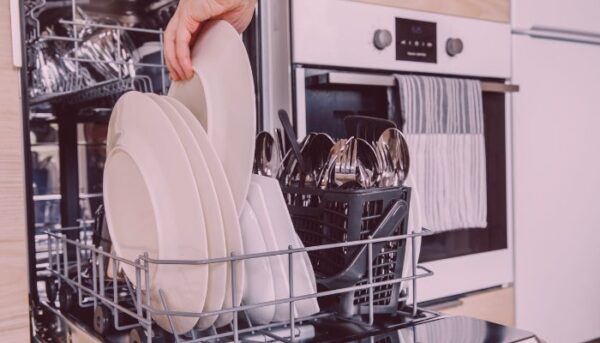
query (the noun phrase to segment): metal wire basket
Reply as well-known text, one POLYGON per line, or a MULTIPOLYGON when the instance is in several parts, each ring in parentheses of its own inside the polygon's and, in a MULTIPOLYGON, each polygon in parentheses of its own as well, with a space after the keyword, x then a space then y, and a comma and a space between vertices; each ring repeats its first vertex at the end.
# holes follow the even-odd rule
MULTIPOLYGON (((246 314, 249 309, 287 303, 293 307, 296 302, 311 298, 335 297, 345 294, 361 294, 361 299, 368 299, 364 314, 354 320, 373 325, 377 307, 376 290, 411 280, 416 287, 416 280, 434 274, 429 270, 420 266, 414 268, 414 273, 401 277, 395 273, 390 279, 381 280, 370 274, 363 283, 342 287, 334 287, 311 294, 295 296, 292 286, 289 291, 290 297, 262 303, 248 304, 201 313, 180 311, 168 308, 165 304, 157 307, 150 298, 150 294, 160 294, 161 299, 168 295, 159 290, 153 290, 149 282, 152 270, 159 265, 173 265, 200 266, 215 263, 233 263, 237 261, 281 255, 285 257, 293 270, 294 254, 306 252, 311 254, 333 249, 355 249, 362 246, 372 253, 376 246, 402 241, 429 234, 426 230, 421 233, 390 236, 262 253, 203 260, 159 260, 151 258, 144 254, 134 261, 121 258, 94 245, 91 239, 83 240, 90 235, 81 234, 79 239, 69 239, 66 234, 76 230, 87 231, 87 227, 55 229, 47 232, 49 240, 49 257, 48 271, 59 296, 48 302, 47 307, 66 313, 73 313, 79 318, 91 318, 88 324, 98 333, 105 336, 111 333, 131 330, 130 337, 140 342, 164 341, 193 342, 227 339, 238 341, 245 337, 260 334, 282 342, 299 340, 309 333, 315 334, 314 326, 325 320, 335 321, 346 316, 332 308, 306 318, 295 318, 292 310, 290 321, 260 325, 253 325, 246 314), (234 319, 230 326, 219 329, 212 328, 203 332, 193 331, 180 335, 173 335, 157 327, 153 319, 158 316, 177 317, 201 317, 218 315, 223 313, 234 313, 234 319), (136 279, 133 283, 119 273, 121 264, 127 264, 136 269, 136 279), (76 252, 70 257, 69 250, 76 252), (109 268, 105 268, 107 259, 109 268), (92 315, 85 315, 86 311, 92 315)), ((417 308, 417 299, 413 299, 412 313, 408 314, 407 324, 428 319, 437 314, 417 308)), ((238 282, 236 273, 232 272, 231 283, 238 282)), ((293 281, 293 272, 287 276, 293 281)))

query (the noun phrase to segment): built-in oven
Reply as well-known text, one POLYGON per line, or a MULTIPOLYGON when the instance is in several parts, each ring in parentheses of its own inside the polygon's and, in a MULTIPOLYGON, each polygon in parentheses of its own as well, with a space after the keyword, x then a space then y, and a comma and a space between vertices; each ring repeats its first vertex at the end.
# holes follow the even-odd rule
POLYGON ((436 276, 419 286, 420 298, 426 300, 438 299, 487 288, 510 284, 513 279, 511 230, 510 183, 510 121, 509 93, 519 88, 510 84, 510 28, 507 24, 455 17, 342 0, 312 0, 268 1, 262 2, 263 75, 263 123, 266 128, 278 127, 277 117, 268 115, 283 107, 292 114, 298 136, 302 137, 309 132, 325 132, 335 137, 345 137, 344 118, 349 115, 364 115, 393 120, 400 129, 403 125, 395 76, 410 74, 480 80, 481 84, 484 122, 487 211, 487 227, 445 231, 423 239, 419 261, 435 270, 436 276))

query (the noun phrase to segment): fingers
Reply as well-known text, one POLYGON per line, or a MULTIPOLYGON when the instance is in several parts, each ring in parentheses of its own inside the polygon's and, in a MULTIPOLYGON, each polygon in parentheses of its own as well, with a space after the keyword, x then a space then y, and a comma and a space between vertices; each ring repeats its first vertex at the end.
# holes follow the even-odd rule
POLYGON ((167 65, 174 81, 188 79, 193 76, 193 69, 191 64, 190 49, 191 39, 197 34, 201 21, 207 19, 203 16, 210 16, 211 13, 204 8, 206 3, 205 1, 187 0, 181 0, 179 5, 165 32, 165 53, 167 65), (197 8, 199 4, 205 4, 197 8))
POLYGON ((185 28, 180 26, 176 34, 175 43, 176 59, 180 68, 182 72, 181 77, 188 79, 192 77, 194 72, 191 64, 190 51, 190 44, 192 33, 185 28))
POLYGON ((167 65, 171 78, 175 81, 181 80, 184 74, 179 65, 178 61, 176 57, 176 34, 178 23, 178 17, 176 13, 168 24, 164 34, 164 47, 165 57, 167 65))
POLYGON ((195 40, 202 22, 211 18, 220 18, 228 21, 241 33, 248 25, 252 18, 256 0, 205 0, 201 1, 193 0, 181 0, 175 14, 167 26, 164 37, 164 44, 166 64, 172 78, 174 81, 192 78, 194 72, 191 61, 191 45, 195 40))

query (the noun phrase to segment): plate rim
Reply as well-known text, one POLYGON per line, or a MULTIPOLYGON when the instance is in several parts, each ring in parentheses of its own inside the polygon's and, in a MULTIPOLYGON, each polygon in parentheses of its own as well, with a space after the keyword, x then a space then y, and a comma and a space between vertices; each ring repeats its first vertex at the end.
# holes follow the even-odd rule
MULTIPOLYGON (((268 213, 268 208, 261 188, 256 184, 251 182, 248 197, 248 203, 256 216, 268 251, 274 251, 283 250, 279 245, 270 217, 268 213), (262 221, 260 217, 264 217, 262 221)), ((275 291, 275 298, 279 300, 289 297, 289 288, 290 284, 289 277, 289 270, 284 255, 277 255, 269 257, 274 281, 278 286, 275 291), (279 277, 275 276, 280 273, 279 277)), ((276 304, 276 309, 275 316, 273 320, 278 321, 290 320, 290 303, 276 304)), ((294 306, 294 315, 298 316, 296 308, 294 306)))
MULTIPOLYGON (((256 128, 256 98, 252 70, 246 49, 238 33, 230 24, 223 20, 214 20, 205 24, 192 49, 192 67, 194 71, 194 75, 202 84, 207 111, 207 124, 206 131, 222 163, 231 187, 238 214, 248 192, 252 170, 256 128), (215 101, 215 90, 225 88, 221 86, 225 80, 232 80, 228 83, 243 84, 247 93, 243 100, 249 104, 244 108, 246 112, 241 116, 237 110, 235 119, 236 125, 242 127, 250 133, 246 135, 230 135, 238 137, 239 143, 232 145, 237 147, 239 157, 231 158, 232 143, 227 148, 221 147, 221 143, 215 137, 215 132, 224 132, 231 129, 230 125, 218 124, 214 126, 214 122, 228 123, 235 120, 227 120, 223 117, 233 117, 233 115, 214 115, 219 110, 228 108, 241 101, 239 97, 232 102, 230 96, 222 96, 223 100, 219 102, 215 101), (227 54, 228 58, 236 58, 237 72, 225 65, 222 59, 222 51, 225 44, 237 52, 234 54, 227 54), (240 168, 247 171, 247 175, 239 172, 240 168), (218 53, 205 53, 210 50, 217 51, 218 53), (218 35, 218 39, 211 37, 218 35), (219 108, 218 104, 225 104, 219 108), (235 180, 244 178, 242 181, 235 180), (243 74, 239 73, 241 69, 243 74)), ((177 93, 193 84, 188 81, 174 81, 169 90, 168 95, 180 101, 184 104, 195 101, 192 99, 185 100, 179 97, 177 93)), ((229 114, 232 111, 223 111, 229 114)))
MULTIPOLYGON (((238 212, 227 178, 217 154, 214 150, 204 129, 197 119, 188 108, 176 99, 168 96, 163 96, 164 100, 169 102, 175 107, 179 114, 188 125, 195 139, 197 140, 207 162, 210 175, 216 183, 219 206, 222 215, 226 247, 228 253, 234 252, 236 255, 244 254, 244 250, 238 212), (235 247, 230 247, 233 241, 235 247), (240 251, 233 251, 235 249, 240 251)), ((238 260, 234 269, 237 273, 236 278, 235 304, 233 301, 231 279, 231 264, 227 265, 227 273, 225 297, 223 304, 224 308, 231 306, 240 306, 244 290, 245 272, 243 260, 238 260), (232 305, 226 305, 230 300, 232 305)), ((215 323, 215 327, 221 327, 228 324, 233 318, 233 313, 225 313, 219 315, 215 323)))
MULTIPOLYGON (((112 148, 118 145, 128 148, 131 155, 131 150, 138 150, 142 148, 134 148, 132 144, 133 140, 125 139, 129 136, 125 133, 128 128, 123 127, 123 119, 126 112, 124 112, 127 101, 137 105, 132 108, 139 108, 141 104, 145 104, 141 106, 151 106, 145 110, 152 111, 158 120, 163 121, 168 128, 162 127, 160 131, 162 135, 171 135, 174 143, 174 149, 178 150, 179 158, 183 164, 187 180, 197 187, 196 182, 193 176, 193 171, 187 157, 183 144, 178 136, 176 131, 167 115, 147 94, 136 91, 129 91, 121 96, 115 106, 118 110, 115 117, 110 117, 114 124, 108 126, 113 128, 112 148)), ((179 228, 178 234, 174 234, 165 228, 166 219, 161 219, 156 209, 162 207, 155 204, 158 198, 163 198, 156 195, 156 190, 152 191, 152 187, 146 182, 150 195, 154 205, 154 212, 157 219, 157 231, 160 238, 158 244, 158 259, 162 259, 174 252, 176 256, 180 250, 177 242, 184 243, 190 242, 180 237, 182 233, 191 233, 192 231, 179 228), (166 242, 173 242, 167 245, 166 242)), ((158 302, 156 292, 160 285, 172 286, 174 283, 168 281, 174 278, 166 276, 169 269, 159 263, 153 281, 154 289, 151 306, 162 309, 162 307, 158 302)), ((194 283, 202 284, 202 289, 206 292, 208 285, 207 279, 208 275, 208 266, 199 267, 194 265, 194 268, 183 268, 188 272, 193 272, 194 283)), ((196 255, 193 259, 204 259, 208 258, 207 247, 207 239, 205 230, 201 230, 194 234, 195 238, 200 238, 197 244, 206 246, 204 249, 197 249, 193 250, 196 255)), ((191 325, 193 319, 189 317, 172 317, 177 333, 182 333, 190 330, 183 330, 182 327, 191 329, 196 324, 191 325)), ((161 327, 170 332, 171 329, 166 316, 156 316, 154 319, 161 327)), ((198 221, 195 226, 200 226, 204 225, 204 217, 201 207, 195 216, 194 221, 198 221)), ((197 312, 201 312, 202 308, 198 305, 204 306, 204 300, 198 300, 193 303, 198 306, 192 308, 197 312)), ((199 207, 201 203, 199 194, 191 193, 192 199, 199 207)), ((113 237, 115 228, 109 224, 109 231, 113 237)), ((106 186, 108 179, 104 178, 103 182, 106 186)), ((178 273, 182 272, 182 268, 177 268, 178 273)), ((140 127, 136 125, 136 129, 140 127)))
MULTIPOLYGON (((276 300, 275 281, 273 278, 272 266, 270 260, 266 258, 262 258, 258 259, 253 259, 248 261, 248 263, 262 263, 268 270, 267 272, 269 281, 261 280, 268 285, 260 290, 260 291, 268 301, 276 300)), ((259 253, 268 251, 267 244, 263 236, 263 233, 255 213, 247 200, 245 200, 241 210, 240 219, 241 223, 245 217, 245 213, 249 213, 248 215, 252 217, 255 225, 254 229, 256 232, 252 234, 252 238, 259 239, 260 250, 259 253)), ((249 309, 248 313, 251 318, 253 316, 252 312, 269 311, 264 317, 269 317, 269 320, 264 322, 267 323, 274 321, 276 310, 276 305, 268 305, 265 306, 249 309)), ((246 302, 248 297, 248 292, 257 290, 249 287, 244 288, 244 298, 246 302)), ((246 273, 246 280, 250 277, 251 273, 246 273)), ((244 231, 244 225, 240 225, 242 228, 243 233, 244 231)))
MULTIPOLYGON (((202 210, 204 214, 204 229, 206 233, 208 254, 209 258, 221 258, 227 256, 227 249, 224 231, 224 226, 217 193, 212 176, 202 149, 188 124, 182 117, 177 109, 161 96, 152 93, 148 93, 149 98, 159 105, 168 118, 178 134, 183 145, 188 159, 190 161, 193 174, 196 181, 197 191, 200 197, 202 210), (196 159, 196 164, 191 160, 196 159), (204 201, 205 197, 209 198, 204 201)), ((216 264, 209 264, 208 286, 203 309, 204 312, 222 309, 226 290, 222 285, 226 284, 227 274, 227 263, 216 264)), ((195 327, 207 328, 211 326, 218 317, 212 316, 201 317, 195 327)))
MULTIPOLYGON (((299 291, 302 287, 304 295, 306 291, 313 293, 317 292, 316 285, 316 277, 307 253, 303 252, 294 257, 295 265, 294 272, 294 280, 299 280, 305 283, 300 287, 294 282, 294 289, 299 291), (297 275, 298 271, 302 274, 297 275)), ((287 211, 287 206, 279 185, 276 179, 265 176, 253 174, 252 177, 251 186, 257 187, 259 196, 262 200, 266 209, 268 210, 267 201, 267 190, 270 194, 277 187, 278 193, 277 200, 273 196, 268 199, 274 203, 279 202, 282 207, 287 211)), ((281 238, 287 234, 279 235, 275 232, 275 227, 280 228, 281 231, 284 228, 274 224, 273 217, 278 215, 276 210, 273 215, 269 218, 278 249, 286 249, 290 245, 299 244, 294 248, 304 247, 296 232, 290 217, 284 227, 288 232, 287 243, 283 242, 281 238), (282 243, 287 246, 282 247, 282 243)), ((304 316, 311 315, 318 312, 319 307, 316 298, 296 302, 296 310, 299 316, 304 316), (317 311, 312 312, 311 306, 316 304, 317 311), (312 313, 300 313, 305 310, 312 313)))

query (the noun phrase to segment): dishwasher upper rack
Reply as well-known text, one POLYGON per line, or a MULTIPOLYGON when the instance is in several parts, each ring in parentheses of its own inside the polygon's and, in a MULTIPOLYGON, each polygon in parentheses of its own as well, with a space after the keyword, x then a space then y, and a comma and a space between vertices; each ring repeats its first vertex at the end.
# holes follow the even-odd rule
MULTIPOLYGON (((103 335, 110 333, 110 327, 119 331, 130 330, 130 338, 140 342, 155 342, 151 339, 166 335, 153 324, 153 316, 162 315, 168 317, 170 322, 173 316, 193 317, 197 318, 231 312, 234 316, 233 323, 228 327, 217 330, 213 328, 202 332, 192 331, 183 335, 173 335, 176 342, 193 342, 216 341, 227 339, 237 342, 249 335, 262 335, 281 342, 293 342, 304 338, 302 328, 317 320, 332 317, 342 321, 357 322, 352 319, 337 317, 335 313, 320 313, 306 318, 295 318, 292 310, 289 321, 252 326, 245 311, 249 309, 286 303, 292 304, 305 299, 336 295, 361 290, 368 290, 370 299, 369 312, 364 314, 362 325, 373 325, 376 319, 373 310, 373 288, 384 285, 405 282, 412 282, 412 308, 399 310, 399 314, 408 318, 403 324, 413 324, 436 317, 438 313, 419 308, 417 298, 417 279, 434 275, 432 271, 415 263, 407 276, 394 278, 390 280, 375 282, 370 272, 366 284, 327 290, 295 297, 293 287, 294 254, 298 253, 365 245, 368 249, 369 256, 373 257, 373 244, 409 239, 413 245, 416 238, 433 234, 428 230, 402 235, 332 244, 260 253, 201 260, 162 260, 150 258, 146 252, 134 261, 119 257, 93 245, 89 240, 69 239, 65 233, 75 230, 89 230, 87 226, 56 229, 47 231, 49 250, 48 272, 57 283, 53 286, 59 289, 59 308, 64 312, 93 308, 93 326, 95 331, 103 335), (266 258, 272 256, 286 256, 289 265, 290 297, 257 304, 245 305, 202 313, 175 311, 165 307, 164 292, 158 289, 163 308, 155 308, 151 306, 149 285, 151 265, 180 265, 197 266, 215 263, 229 263, 256 258, 266 258), (119 277, 119 267, 121 263, 135 267, 137 288, 125 277, 119 277), (104 265, 108 265, 113 277, 108 277, 104 265), (68 255, 69 247, 76 252, 74 257, 68 255), (69 308, 64 307, 69 300, 69 308)), ((47 306, 56 308, 56 296, 50 297, 47 306)), ((230 268, 232 287, 236 282, 235 268, 230 268)), ((417 257, 413 251, 411 258, 414 263, 417 257)), ((369 258, 370 271, 373 259, 369 258)))
POLYGON ((168 74, 166 67, 164 52, 164 32, 162 28, 158 29, 131 27, 118 24, 114 25, 102 23, 89 19, 82 19, 78 17, 78 6, 76 0, 64 1, 61 2, 70 3, 72 19, 60 19, 57 23, 70 27, 69 35, 45 34, 40 34, 40 24, 37 15, 41 9, 51 4, 45 0, 36 0, 24 15, 34 23, 33 33, 27 39, 29 45, 39 42, 50 42, 54 41, 72 44, 74 54, 61 57, 74 65, 74 71, 66 76, 64 80, 60 80, 61 91, 47 93, 30 98, 30 105, 71 105, 84 103, 107 98, 113 102, 123 93, 132 90, 144 92, 153 92, 158 91, 165 95, 168 87, 168 74), (125 33, 138 33, 156 37, 155 41, 159 44, 160 58, 159 62, 145 62, 136 59, 128 61, 123 60, 119 52, 121 48, 121 35, 125 33), (116 51, 111 51, 104 54, 104 59, 83 57, 79 48, 83 42, 81 35, 85 30, 103 29, 117 32, 116 51), (118 67, 118 76, 94 83, 90 85, 80 81, 87 71, 84 64, 109 64, 118 67), (160 80, 158 88, 146 75, 127 75, 122 72, 124 65, 135 69, 142 68, 160 69, 160 80))

